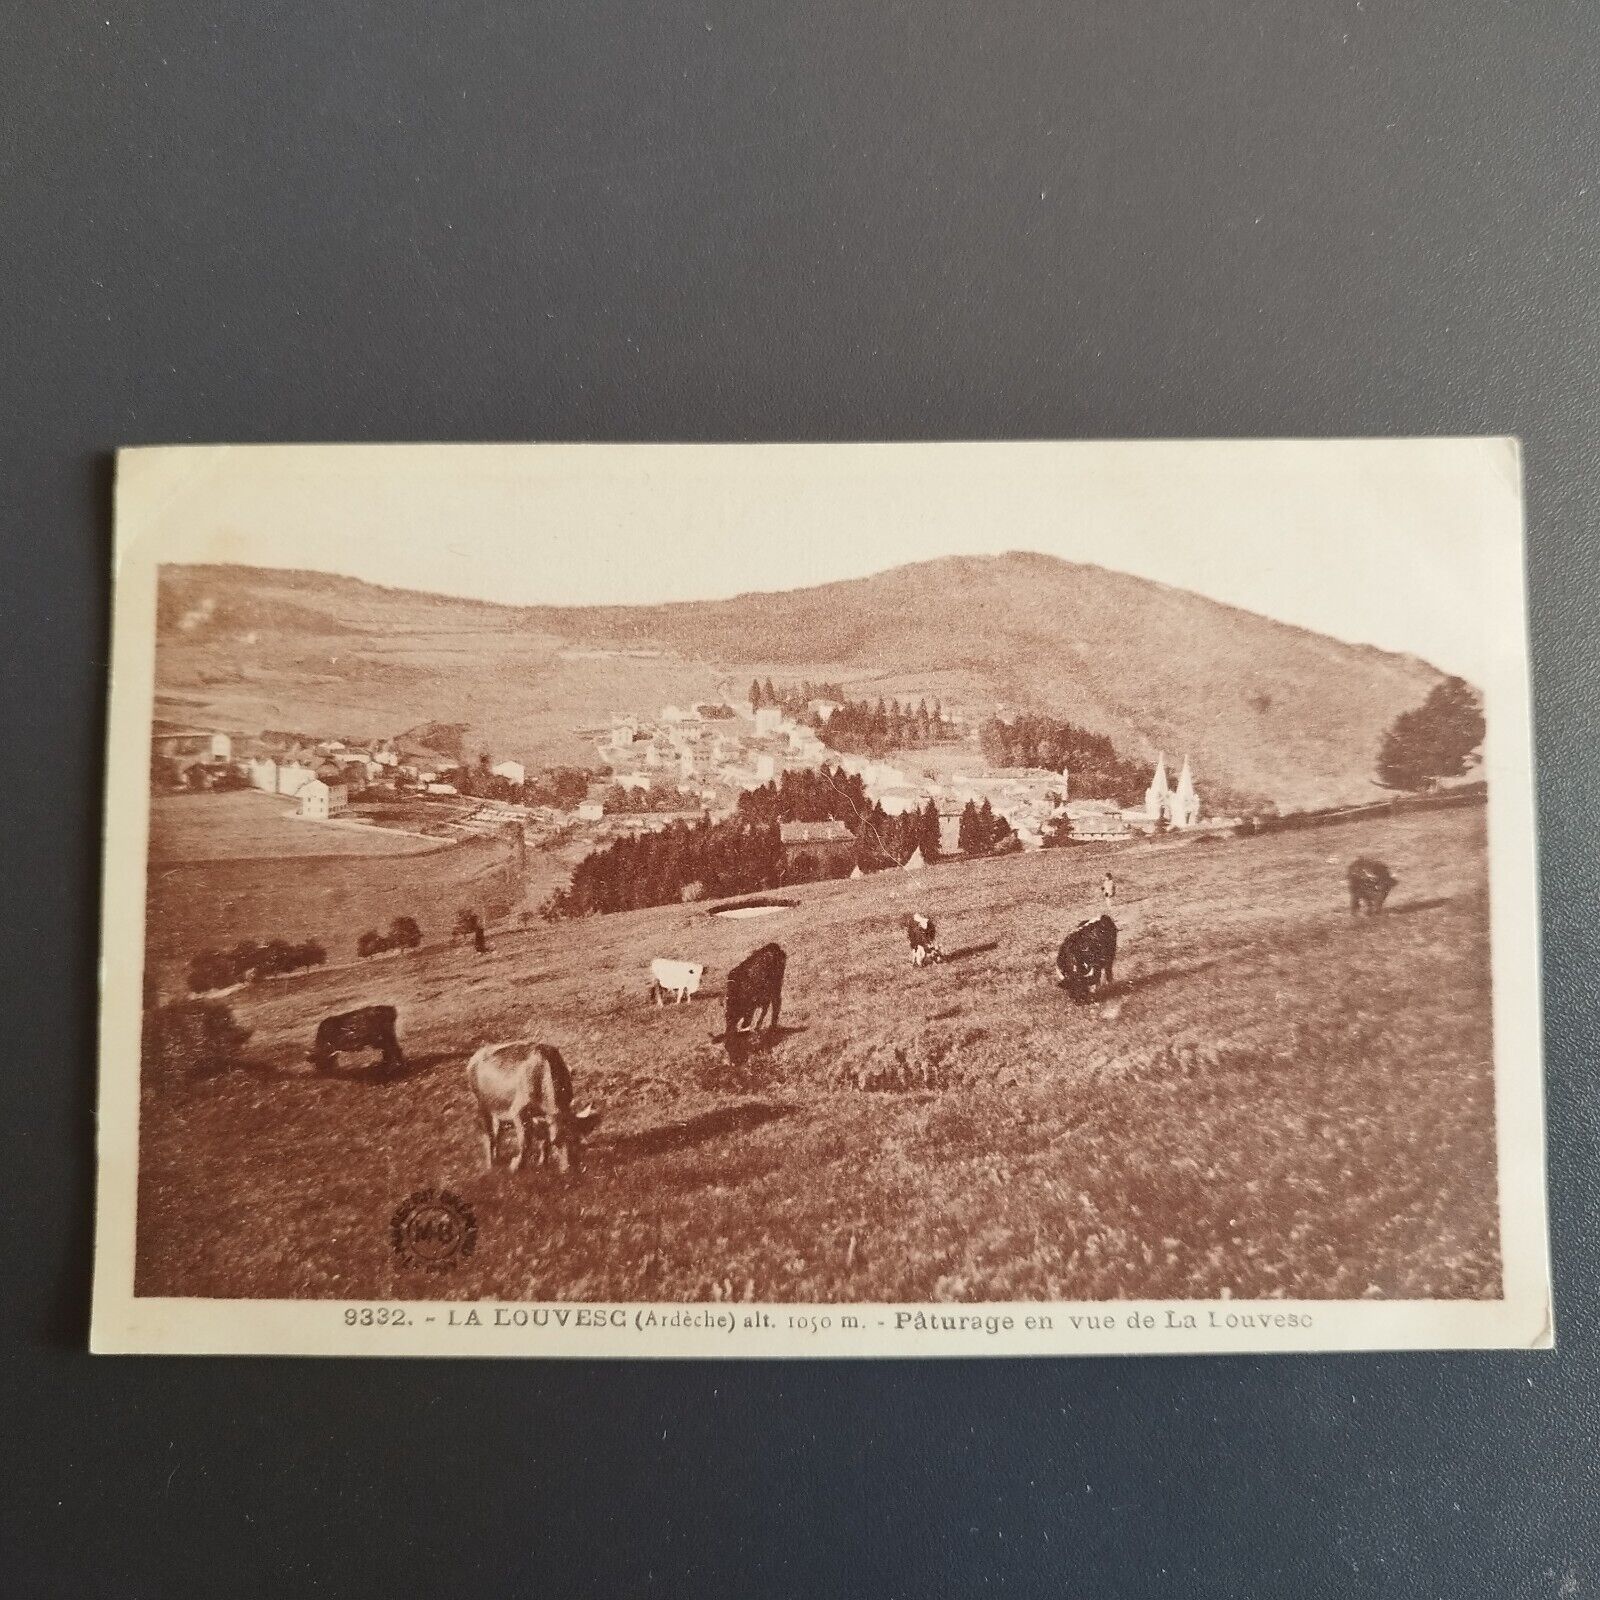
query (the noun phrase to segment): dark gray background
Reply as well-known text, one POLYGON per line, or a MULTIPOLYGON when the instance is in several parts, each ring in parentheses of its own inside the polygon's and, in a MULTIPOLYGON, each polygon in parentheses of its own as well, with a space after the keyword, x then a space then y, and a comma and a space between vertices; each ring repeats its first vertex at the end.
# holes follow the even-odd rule
POLYGON ((506 1593, 1568 1596, 1595 1592, 1596 830, 1596 234, 1600 9, 1586 3, 1039 0, 1035 3, 622 3, 36 4, 0 3, 0 581, 7 696, 3 1265, 7 1290, 1 1560, 16 1594, 506 1593), (1559 1351, 1551 1354, 736 1366, 90 1360, 85 1356, 110 450, 183 440, 850 439, 1461 433, 1520 433, 1529 485, 1559 1351))

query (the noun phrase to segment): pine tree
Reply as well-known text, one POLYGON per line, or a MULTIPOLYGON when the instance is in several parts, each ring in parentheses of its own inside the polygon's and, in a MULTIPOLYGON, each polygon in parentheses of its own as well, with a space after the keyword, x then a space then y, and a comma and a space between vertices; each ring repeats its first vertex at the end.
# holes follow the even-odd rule
POLYGON ((981 853, 987 848, 981 832, 980 815, 979 810, 973 801, 968 800, 962 811, 959 827, 959 846, 963 855, 973 855, 981 853))
POLYGON ((981 850, 987 852, 993 849, 1007 829, 1008 825, 998 822, 994 815, 990 801, 986 796, 977 814, 978 832, 981 850))

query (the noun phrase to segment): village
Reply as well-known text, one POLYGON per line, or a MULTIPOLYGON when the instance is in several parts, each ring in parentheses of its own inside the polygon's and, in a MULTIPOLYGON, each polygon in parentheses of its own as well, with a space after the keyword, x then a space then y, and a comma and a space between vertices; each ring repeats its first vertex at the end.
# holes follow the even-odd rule
MULTIPOLYGON (((342 849, 334 831, 388 829, 429 839, 457 839, 519 827, 529 851, 559 848, 565 858, 690 821, 722 821, 739 814, 741 796, 782 783, 786 774, 836 772, 858 780, 866 802, 891 819, 937 810, 939 857, 969 854, 961 820, 971 807, 985 807, 996 821, 994 849, 1031 851, 1066 843, 1115 843, 1166 830, 1226 830, 1239 819, 1207 816, 1187 757, 1173 778, 1159 755, 1142 800, 1130 805, 1102 795, 1075 793, 1071 771, 989 765, 971 728, 960 723, 946 742, 874 756, 830 747, 827 726, 842 702, 815 697, 797 706, 720 701, 616 715, 603 726, 579 730, 595 751, 588 767, 533 770, 523 761, 480 750, 474 757, 424 741, 459 747, 459 730, 439 723, 367 742, 267 731, 251 734, 156 720, 152 735, 152 779, 157 792, 251 790, 284 800, 283 815, 329 830, 328 853, 342 849)), ((780 822, 784 857, 809 856, 823 876, 850 872, 860 828, 834 818, 780 822)), ((917 849, 900 865, 924 864, 917 849)))

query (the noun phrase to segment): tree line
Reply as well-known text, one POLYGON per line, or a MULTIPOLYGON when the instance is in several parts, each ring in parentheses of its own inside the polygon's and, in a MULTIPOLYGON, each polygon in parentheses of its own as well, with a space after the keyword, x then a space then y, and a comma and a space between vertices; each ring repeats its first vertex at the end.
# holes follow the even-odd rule
POLYGON ((1008 719, 992 718, 980 725, 979 738, 984 755, 994 766, 1032 768, 1068 772, 1070 792, 1079 796, 1113 800, 1124 806, 1136 804, 1143 797, 1150 778, 1147 764, 1120 756, 1110 737, 1092 732, 1066 720, 1041 713, 1024 713, 1008 719))
POLYGON ((864 701, 845 701, 826 720, 816 719, 814 724, 823 742, 836 751, 879 757, 897 748, 920 748, 953 741, 957 735, 957 723, 944 715, 941 704, 936 698, 931 707, 924 697, 913 706, 895 699, 887 701, 880 697, 875 704, 864 701))
MULTIPOLYGON (((935 803, 893 816, 867 797, 862 779, 839 768, 786 772, 781 779, 743 793, 730 820, 679 820, 657 831, 616 841, 590 854, 577 866, 569 884, 546 901, 542 915, 554 920, 709 898, 721 899, 808 881, 901 867, 917 852, 930 864, 942 856, 940 816, 935 803), (842 822, 850 836, 849 849, 784 849, 780 833, 783 822, 842 822)), ((979 855, 1015 847, 1014 832, 986 801, 980 806, 969 801, 960 819, 959 846, 963 854, 979 855)))
POLYGON ((843 703, 846 697, 842 686, 836 683, 804 681, 776 688, 770 676, 763 680, 752 680, 748 697, 753 711, 772 706, 781 708, 786 714, 798 720, 806 714, 813 699, 843 703))

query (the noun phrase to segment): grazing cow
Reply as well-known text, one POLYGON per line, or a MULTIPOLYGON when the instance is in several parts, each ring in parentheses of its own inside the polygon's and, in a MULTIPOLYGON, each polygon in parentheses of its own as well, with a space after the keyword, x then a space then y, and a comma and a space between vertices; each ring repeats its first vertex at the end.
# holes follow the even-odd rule
POLYGON ((661 958, 655 958, 650 965, 651 976, 650 997, 658 1006, 665 1003, 665 996, 672 995, 677 1003, 683 1003, 698 992, 705 969, 704 964, 661 958))
POLYGON ((731 1057, 745 1039, 763 1025, 776 1029, 779 1021, 786 954, 779 944, 769 943, 759 948, 730 970, 727 981, 724 1044, 731 1057))
POLYGON ((568 1173, 581 1164, 582 1142, 601 1117, 591 1105, 573 1112, 571 1075, 558 1049, 529 1039, 483 1046, 468 1060, 467 1077, 476 1102, 489 1168, 495 1165, 500 1129, 507 1124, 517 1125, 520 1145, 512 1169, 521 1171, 537 1143, 539 1165, 552 1157, 559 1172, 568 1173))
POLYGON ((1398 881, 1383 862, 1371 857, 1360 857, 1352 861, 1347 871, 1351 915, 1356 915, 1364 909, 1370 916, 1379 914, 1389 893, 1398 881))
POLYGON ((1056 960, 1057 980, 1079 1004, 1089 1001, 1097 987, 1109 988, 1114 980, 1113 969, 1117 945, 1117 927, 1110 915, 1102 915, 1079 924, 1062 942, 1056 960))
POLYGON ((943 961, 943 952, 937 941, 936 929, 932 919, 925 913, 917 912, 909 915, 905 921, 912 965, 919 968, 929 961, 943 961))
POLYGON ((374 1049, 381 1051, 381 1066, 386 1073, 402 1070, 405 1064, 396 1033, 396 1008, 391 1005, 373 1005, 326 1017, 318 1024, 313 1047, 306 1058, 319 1071, 331 1070, 340 1052, 374 1049))

